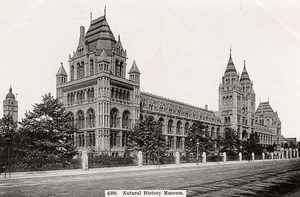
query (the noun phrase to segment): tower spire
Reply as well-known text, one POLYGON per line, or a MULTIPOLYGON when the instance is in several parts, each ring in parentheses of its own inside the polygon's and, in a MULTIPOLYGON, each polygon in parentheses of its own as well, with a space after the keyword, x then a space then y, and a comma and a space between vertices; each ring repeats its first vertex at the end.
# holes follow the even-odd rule
POLYGON ((104 17, 106 17, 106 7, 105 5, 104 12, 104 17))

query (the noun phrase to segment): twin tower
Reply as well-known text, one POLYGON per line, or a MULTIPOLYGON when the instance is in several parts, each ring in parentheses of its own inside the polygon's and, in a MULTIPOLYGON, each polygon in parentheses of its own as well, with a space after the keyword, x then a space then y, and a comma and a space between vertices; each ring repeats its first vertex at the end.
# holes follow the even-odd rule
POLYGON ((244 60, 244 69, 240 77, 237 72, 233 61, 231 55, 231 49, 228 63, 225 72, 224 76, 222 78, 222 82, 219 87, 219 115, 223 123, 224 127, 228 126, 236 130, 241 139, 247 139, 249 134, 254 131, 255 117, 255 93, 253 89, 253 83, 250 79, 248 74, 244 60))

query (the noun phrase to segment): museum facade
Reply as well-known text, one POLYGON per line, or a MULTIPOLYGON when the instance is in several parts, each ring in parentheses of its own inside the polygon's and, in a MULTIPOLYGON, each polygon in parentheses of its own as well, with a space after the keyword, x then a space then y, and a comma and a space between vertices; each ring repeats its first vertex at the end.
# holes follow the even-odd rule
POLYGON ((207 127, 207 134, 214 138, 219 135, 223 135, 224 129, 230 127, 236 130, 241 139, 246 140, 252 132, 257 132, 260 137, 260 144, 267 145, 275 143, 280 144, 281 124, 277 113, 272 110, 269 102, 260 103, 256 110, 255 103, 255 93, 245 65, 241 77, 237 73, 230 53, 230 57, 219 87, 219 112, 210 111, 207 106, 201 108, 160 96, 140 91, 140 72, 135 60, 133 63, 126 78, 127 54, 121 42, 120 35, 116 40, 111 30, 104 15, 92 21, 86 33, 84 26, 80 27, 79 41, 77 48, 69 58, 69 76, 62 63, 56 75, 57 98, 61 100, 69 114, 70 118, 79 128, 79 132, 73 135, 78 151, 86 150, 93 153, 103 153, 115 156, 123 156, 125 149, 127 133, 139 119, 144 118, 146 114, 153 116, 155 120, 162 121, 163 131, 170 148, 170 152, 184 152, 184 143, 186 134, 193 123, 199 121, 204 123, 207 127))

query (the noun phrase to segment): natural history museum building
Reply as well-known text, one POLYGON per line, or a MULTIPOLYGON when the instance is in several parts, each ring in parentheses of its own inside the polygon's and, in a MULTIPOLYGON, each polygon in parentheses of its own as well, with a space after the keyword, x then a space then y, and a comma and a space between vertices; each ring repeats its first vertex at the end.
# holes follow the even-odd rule
POLYGON ((151 115, 157 120, 162 121, 163 131, 172 152, 184 152, 184 143, 187 132, 194 122, 200 121, 207 125, 207 134, 213 137, 221 135, 226 127, 230 127, 236 130, 241 139, 246 140, 252 132, 258 132, 261 145, 280 144, 281 128, 281 123, 277 113, 273 111, 268 101, 260 103, 257 109, 253 84, 248 74, 245 65, 241 75, 237 74, 230 52, 230 57, 219 87, 219 112, 208 110, 207 106, 201 108, 170 99, 140 91, 140 72, 134 60, 126 78, 127 52, 123 47, 119 35, 117 41, 108 24, 105 16, 92 20, 90 26, 86 32, 84 27, 80 27, 80 32, 78 46, 75 52, 69 56, 69 76, 66 72, 62 64, 56 75, 57 98, 61 99, 73 122, 77 124, 79 132, 73 135, 79 152, 83 150, 99 154, 103 153, 115 156, 120 156, 124 154, 128 130, 140 119, 144 118, 146 114, 151 115))

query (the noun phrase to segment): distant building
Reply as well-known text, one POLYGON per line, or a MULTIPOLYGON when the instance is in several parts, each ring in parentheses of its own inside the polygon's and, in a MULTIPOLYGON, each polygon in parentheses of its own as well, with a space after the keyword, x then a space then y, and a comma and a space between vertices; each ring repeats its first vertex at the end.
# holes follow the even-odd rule
POLYGON ((12 89, 10 86, 9 91, 9 92, 6 96, 5 100, 3 100, 3 114, 6 115, 10 115, 14 118, 12 119, 17 122, 18 120, 18 102, 15 97, 16 96, 12 93, 12 89))
POLYGON ((283 144, 287 144, 285 143, 290 144, 291 142, 294 143, 296 146, 297 142, 297 138, 296 137, 292 138, 286 138, 283 136, 281 136, 281 141, 283 144))
POLYGON ((210 111, 207 106, 201 108, 160 96, 140 91, 140 72, 137 65, 134 61, 128 74, 130 78, 126 78, 127 52, 123 47, 120 37, 116 40, 104 16, 91 21, 87 33, 84 27, 80 27, 80 34, 77 48, 73 55, 69 55, 69 80, 67 80, 68 75, 62 64, 56 75, 57 96, 63 103, 65 107, 69 112, 70 121, 75 122, 79 129, 78 133, 73 135, 79 152, 86 148, 89 152, 102 153, 107 153, 114 156, 119 156, 124 154, 128 131, 139 119, 143 119, 145 115, 149 115, 162 122, 163 131, 170 148, 170 152, 184 152, 184 141, 189 128, 196 122, 202 122, 207 126, 206 134, 215 138, 223 134, 226 127, 230 127, 236 130, 241 139, 247 140, 252 132, 257 132, 260 137, 260 143, 265 146, 275 143, 280 144, 281 125, 277 112, 274 112, 268 103, 261 103, 256 111, 254 89, 245 65, 240 77, 236 70, 230 51, 230 55, 222 81, 219 87, 219 112, 210 111))

